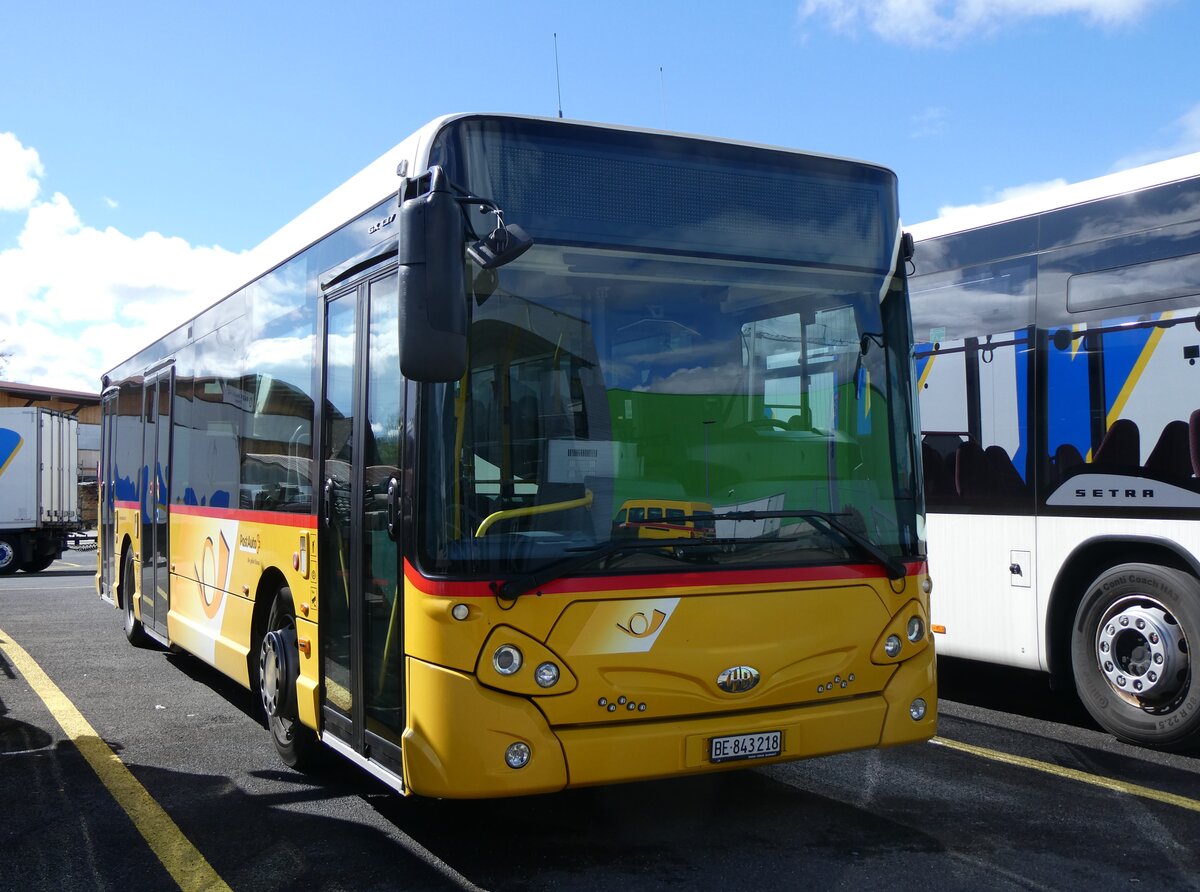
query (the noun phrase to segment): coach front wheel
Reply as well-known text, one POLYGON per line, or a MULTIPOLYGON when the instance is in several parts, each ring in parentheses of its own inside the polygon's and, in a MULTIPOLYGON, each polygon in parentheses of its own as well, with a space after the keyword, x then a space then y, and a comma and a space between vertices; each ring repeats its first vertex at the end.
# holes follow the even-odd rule
POLYGON ((1111 569, 1090 584, 1079 606, 1072 632, 1072 663, 1078 696, 1094 719, 1114 736, 1131 743, 1166 750, 1187 750, 1200 745, 1200 667, 1192 650, 1200 645, 1200 581, 1185 572, 1150 564, 1124 564, 1111 569))
POLYGON ((296 703, 296 683, 299 676, 299 657, 292 595, 288 587, 279 590, 271 606, 264 635, 260 644, 257 675, 260 698, 276 749, 284 763, 298 770, 304 770, 315 765, 320 746, 316 733, 298 721, 296 703))

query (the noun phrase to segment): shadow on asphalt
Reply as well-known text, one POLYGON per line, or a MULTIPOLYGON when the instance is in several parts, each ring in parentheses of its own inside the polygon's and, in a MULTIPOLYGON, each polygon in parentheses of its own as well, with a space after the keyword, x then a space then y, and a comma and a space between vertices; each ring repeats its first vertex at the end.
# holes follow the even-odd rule
POLYGON ((940 700, 947 700, 1002 712, 1088 729, 1097 730, 1099 726, 1092 720, 1073 690, 1056 690, 1051 688, 1049 675, 1031 670, 1019 669, 948 657, 938 657, 938 695, 940 700))

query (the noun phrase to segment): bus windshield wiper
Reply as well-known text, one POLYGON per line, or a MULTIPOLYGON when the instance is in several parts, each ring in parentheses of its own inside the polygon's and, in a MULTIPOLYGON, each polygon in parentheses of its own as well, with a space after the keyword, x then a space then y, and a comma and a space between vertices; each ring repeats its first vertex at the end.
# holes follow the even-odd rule
POLYGON ((730 520, 734 521, 797 518, 805 519, 816 529, 835 539, 836 533, 864 552, 885 569, 888 578, 894 580, 903 579, 906 575, 906 569, 900 561, 884 552, 876 543, 839 520, 837 515, 813 509, 785 509, 783 510, 752 510, 727 512, 710 516, 715 520, 730 520))
POLYGON ((491 589, 497 597, 506 601, 512 601, 524 594, 560 578, 564 577, 613 555, 638 551, 660 552, 671 556, 671 550, 713 544, 711 540, 680 538, 681 539, 610 540, 597 546, 588 547, 577 554, 553 561, 534 571, 502 582, 491 582, 491 589))

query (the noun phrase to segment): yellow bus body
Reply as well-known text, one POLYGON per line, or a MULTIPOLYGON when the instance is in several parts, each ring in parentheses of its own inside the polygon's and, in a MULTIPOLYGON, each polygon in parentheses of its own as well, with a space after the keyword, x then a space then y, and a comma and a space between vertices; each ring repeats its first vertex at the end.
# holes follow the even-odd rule
MULTIPOLYGON (((928 633, 893 660, 882 650, 888 634, 902 636, 912 615, 928 626, 927 568, 916 562, 905 580, 891 583, 871 565, 755 572, 749 571, 562 581, 503 605, 482 584, 429 581, 405 563, 402 649, 406 691, 406 728, 403 738, 405 792, 433 797, 474 798, 541 793, 582 786, 718 771, 927 739, 936 731, 935 660, 928 633), (712 737, 782 731, 782 752, 764 759, 713 763, 708 756, 712 737), (713 681, 724 669, 755 666, 763 681, 746 693, 715 693, 713 681), (522 671, 505 679, 492 668, 490 654, 508 642, 526 654, 522 671), (556 660, 564 675, 552 694, 538 689, 530 673, 544 659, 556 660), (514 741, 528 744, 533 755, 523 769, 508 768, 503 753, 514 741), (929 707, 919 722, 910 716, 909 706, 920 697, 929 707), (455 605, 466 605, 467 619, 455 619, 455 605)), ((317 552, 311 518, 269 524, 252 512, 207 510, 206 514, 171 512, 171 591, 168 627, 171 641, 248 687, 255 607, 265 578, 282 575, 293 596, 302 647, 297 712, 304 725, 320 730, 320 624, 317 608, 317 552)), ((126 507, 117 510, 117 550, 138 548, 139 511, 126 507)))

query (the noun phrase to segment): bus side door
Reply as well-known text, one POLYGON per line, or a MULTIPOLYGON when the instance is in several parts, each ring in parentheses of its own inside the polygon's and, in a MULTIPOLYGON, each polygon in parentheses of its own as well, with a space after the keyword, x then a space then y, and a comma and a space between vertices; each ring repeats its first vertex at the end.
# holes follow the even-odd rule
POLYGON ((403 775, 399 744, 405 727, 403 663, 403 593, 398 526, 388 524, 389 492, 399 485, 405 390, 398 359, 398 279, 395 263, 383 263, 327 291, 324 318, 324 373, 321 430, 322 473, 320 591, 324 688, 323 727, 334 746, 377 762, 396 775, 403 775))

